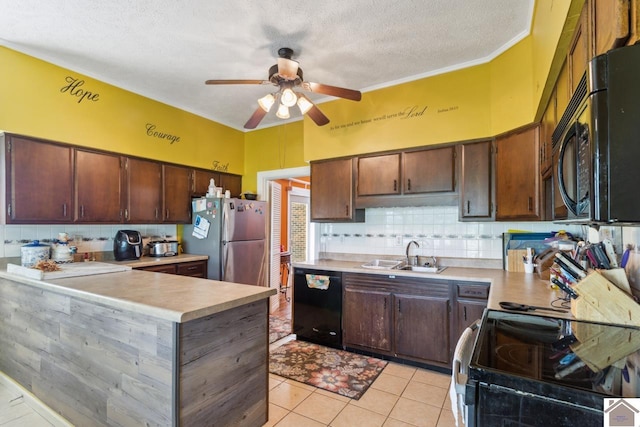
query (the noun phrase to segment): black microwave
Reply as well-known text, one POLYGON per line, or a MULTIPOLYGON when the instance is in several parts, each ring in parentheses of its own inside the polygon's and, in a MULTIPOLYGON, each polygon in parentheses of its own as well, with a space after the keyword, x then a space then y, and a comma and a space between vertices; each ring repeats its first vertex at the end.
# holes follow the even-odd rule
POLYGON ((556 202, 561 200, 566 210, 554 205, 554 221, 565 221, 585 224, 640 223, 640 121, 640 44, 609 51, 591 60, 552 136, 554 190, 559 192, 560 197, 552 197, 556 202))

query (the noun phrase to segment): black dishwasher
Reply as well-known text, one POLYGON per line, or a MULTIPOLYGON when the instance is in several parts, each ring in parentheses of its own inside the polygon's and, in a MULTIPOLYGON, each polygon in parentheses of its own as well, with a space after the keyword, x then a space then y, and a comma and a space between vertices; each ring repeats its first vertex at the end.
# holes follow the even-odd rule
POLYGON ((298 339, 334 348, 342 348, 342 276, 341 272, 319 270, 303 268, 294 268, 293 314, 293 323, 292 328, 298 339))

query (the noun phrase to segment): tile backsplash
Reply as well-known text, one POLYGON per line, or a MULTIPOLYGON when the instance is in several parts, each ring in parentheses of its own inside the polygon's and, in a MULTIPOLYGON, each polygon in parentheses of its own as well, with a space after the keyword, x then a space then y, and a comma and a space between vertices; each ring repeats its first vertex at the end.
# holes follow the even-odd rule
POLYGON ((149 240, 162 238, 177 239, 177 229, 175 224, 127 225, 123 224, 107 225, 61 225, 0 225, 0 258, 9 257, 19 257, 21 253, 21 246, 35 240, 45 243, 51 242, 58 237, 58 233, 67 233, 70 239, 73 239, 73 245, 78 247, 78 254, 94 252, 107 252, 113 250, 113 240, 117 231, 121 229, 130 229, 139 231, 143 237, 144 244, 149 240))
POLYGON ((556 224, 549 222, 458 222, 458 206, 453 206, 434 207, 372 208, 366 210, 366 223, 324 223, 320 225, 320 252, 331 253, 392 255, 404 256, 407 244, 414 239, 419 244, 419 248, 412 247, 411 251, 412 255, 460 258, 502 259, 502 234, 511 230, 538 232, 547 232, 563 230, 579 236, 584 234, 583 227, 578 225, 556 224))

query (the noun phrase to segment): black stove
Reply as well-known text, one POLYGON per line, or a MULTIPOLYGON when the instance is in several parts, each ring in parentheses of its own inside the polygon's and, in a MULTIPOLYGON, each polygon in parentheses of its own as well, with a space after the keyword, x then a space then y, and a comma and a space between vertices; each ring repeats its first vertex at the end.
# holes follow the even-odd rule
POLYGON ((483 318, 469 366, 469 379, 465 399, 470 409, 470 426, 603 426, 604 398, 638 397, 640 386, 640 328, 609 325, 526 314, 487 310, 483 318))

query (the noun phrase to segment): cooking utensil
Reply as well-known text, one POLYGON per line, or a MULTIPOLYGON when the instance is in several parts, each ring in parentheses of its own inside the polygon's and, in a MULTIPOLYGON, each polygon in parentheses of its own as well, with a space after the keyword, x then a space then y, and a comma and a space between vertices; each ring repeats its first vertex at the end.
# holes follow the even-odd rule
POLYGON ((630 256, 630 252, 633 248, 634 250, 634 246, 630 244, 627 245, 622 257, 620 266, 621 268, 625 268, 628 262, 629 256, 630 256))
POLYGON ((566 313, 569 311, 565 310, 552 308, 539 306, 534 306, 522 304, 511 302, 500 302, 499 305, 504 309, 518 311, 528 311, 541 310, 558 312, 562 313, 566 313))
POLYGON ((148 243, 147 245, 149 248, 149 255, 161 257, 162 256, 174 256, 178 254, 178 250, 179 242, 177 241, 162 240, 160 241, 153 241, 148 243))

